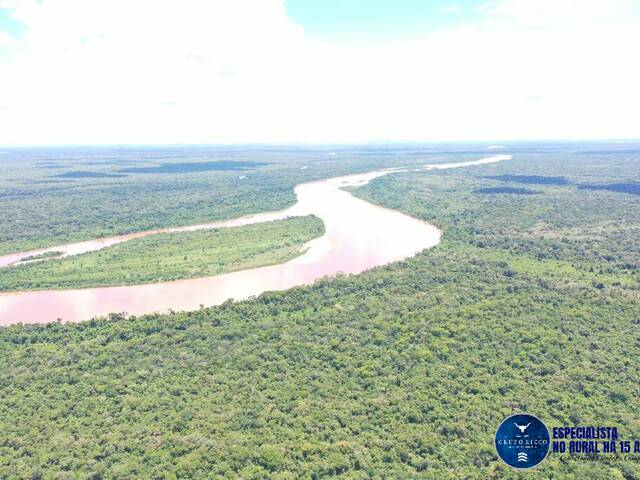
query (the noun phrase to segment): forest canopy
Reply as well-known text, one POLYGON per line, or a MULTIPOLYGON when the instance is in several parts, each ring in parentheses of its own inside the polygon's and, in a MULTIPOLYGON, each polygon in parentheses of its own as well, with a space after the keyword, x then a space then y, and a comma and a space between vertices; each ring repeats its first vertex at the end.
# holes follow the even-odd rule
MULTIPOLYGON (((513 161, 464 169, 388 175, 354 191, 355 195, 435 223, 444 230, 443 243, 410 259, 353 276, 341 276, 283 292, 270 292, 250 300, 195 311, 128 317, 119 314, 78 324, 18 325, 0 329, 0 476, 4 478, 338 478, 519 479, 523 476, 498 460, 492 438, 499 423, 513 411, 532 412, 549 425, 617 425, 622 439, 640 438, 637 402, 640 377, 636 359, 640 356, 638 259, 640 255, 640 197, 616 191, 578 189, 577 184, 627 183, 640 177, 639 161, 630 155, 529 152, 517 155, 513 161), (567 177, 569 184, 536 184, 537 195, 483 195, 476 190, 502 185, 488 175, 546 175, 567 177)), ((566 462, 552 454, 527 477, 605 480, 639 478, 637 462, 566 462)))

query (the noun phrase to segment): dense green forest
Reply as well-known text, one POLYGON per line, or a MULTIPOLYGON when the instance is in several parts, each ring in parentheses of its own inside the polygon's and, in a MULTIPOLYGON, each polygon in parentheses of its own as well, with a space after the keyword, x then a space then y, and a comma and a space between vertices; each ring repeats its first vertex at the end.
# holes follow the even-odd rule
MULTIPOLYGON (((497 460, 492 437, 500 421, 514 411, 530 411, 549 425, 616 425, 623 439, 640 438, 640 420, 637 407, 640 394, 640 290, 638 266, 640 255, 640 196, 617 189, 590 189, 585 185, 632 185, 640 179, 640 159, 634 155, 600 149, 592 154, 543 148, 519 151, 512 161, 463 169, 392 174, 355 190, 354 194, 438 224, 444 231, 443 243, 410 259, 354 276, 342 276, 284 292, 265 293, 258 298, 190 312, 123 318, 120 314, 79 324, 18 325, 0 329, 0 478, 186 479, 225 478, 263 479, 330 478, 520 479, 524 476, 497 460), (508 187, 533 189, 533 194, 482 190, 508 187)), ((640 464, 630 461, 567 461, 553 454, 526 477, 533 479, 640 479, 640 464)))
POLYGON ((278 147, 203 147, 109 147, 6 149, 0 153, 3 168, 0 173, 0 254, 165 227, 195 224, 285 208, 295 203, 294 187, 297 183, 389 166, 421 164, 427 161, 434 163, 456 159, 477 158, 478 154, 465 152, 436 155, 411 148, 339 147, 314 148, 278 147))
POLYGON ((249 268, 282 263, 301 254, 303 245, 310 240, 324 234, 324 223, 317 217, 307 216, 238 227, 159 234, 132 240, 93 252, 63 258, 17 265, 0 269, 0 291, 17 290, 77 288, 148 283, 198 277, 205 277, 249 268))

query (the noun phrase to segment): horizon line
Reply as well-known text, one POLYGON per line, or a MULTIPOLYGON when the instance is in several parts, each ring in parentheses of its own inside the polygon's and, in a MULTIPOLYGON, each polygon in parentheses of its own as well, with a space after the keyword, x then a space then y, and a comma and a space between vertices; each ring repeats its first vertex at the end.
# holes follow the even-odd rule
POLYGON ((206 147, 321 147, 379 146, 384 145, 392 146, 397 145, 469 145, 488 144, 492 146, 506 144, 544 143, 548 144, 559 143, 633 143, 640 142, 640 137, 634 138, 617 137, 619 138, 596 138, 582 139, 570 138, 560 139, 556 138, 550 139, 521 139, 501 140, 497 139, 487 140, 419 140, 393 141, 389 140, 354 142, 232 142, 210 143, 206 142, 152 143, 141 142, 127 143, 59 143, 27 144, 0 144, 0 149, 23 148, 67 148, 90 147, 191 147, 195 146, 206 147))

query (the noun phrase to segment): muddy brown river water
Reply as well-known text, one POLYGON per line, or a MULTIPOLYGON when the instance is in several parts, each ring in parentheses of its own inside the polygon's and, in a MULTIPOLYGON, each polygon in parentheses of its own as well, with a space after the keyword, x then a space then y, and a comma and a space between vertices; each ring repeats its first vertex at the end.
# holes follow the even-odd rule
MULTIPOLYGON (((209 277, 141 285, 62 290, 32 291, 0 293, 0 325, 19 323, 45 323, 59 320, 76 322, 115 312, 123 312, 138 315, 147 313, 198 309, 200 305, 217 305, 229 299, 244 299, 267 291, 288 289, 295 286, 310 284, 321 277, 334 275, 340 272, 347 274, 359 273, 371 268, 408 258, 439 243, 442 234, 435 226, 396 211, 377 206, 353 196, 342 188, 362 185, 377 177, 404 170, 388 169, 368 173, 351 175, 301 184, 296 187, 297 203, 286 210, 248 216, 219 222, 144 232, 0 256, 0 267, 14 263, 27 256, 50 251, 60 251, 68 256, 93 251, 132 239, 159 233, 243 225, 304 215, 313 214, 323 220, 326 230, 323 236, 308 243, 302 255, 282 264, 251 269, 209 277)), ((511 155, 497 155, 473 161, 426 166, 422 169, 445 169, 485 164, 510 159, 511 155)))

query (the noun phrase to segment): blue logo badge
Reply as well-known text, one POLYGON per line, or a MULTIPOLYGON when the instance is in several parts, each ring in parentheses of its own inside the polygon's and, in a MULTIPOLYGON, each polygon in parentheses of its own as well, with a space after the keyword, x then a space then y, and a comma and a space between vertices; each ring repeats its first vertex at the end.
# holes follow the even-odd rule
POLYGON ((500 458, 508 465, 517 469, 526 469, 534 467, 541 463, 547 456, 550 446, 550 436, 546 425, 537 417, 524 413, 508 416, 500 425, 495 434, 495 448, 500 458))

